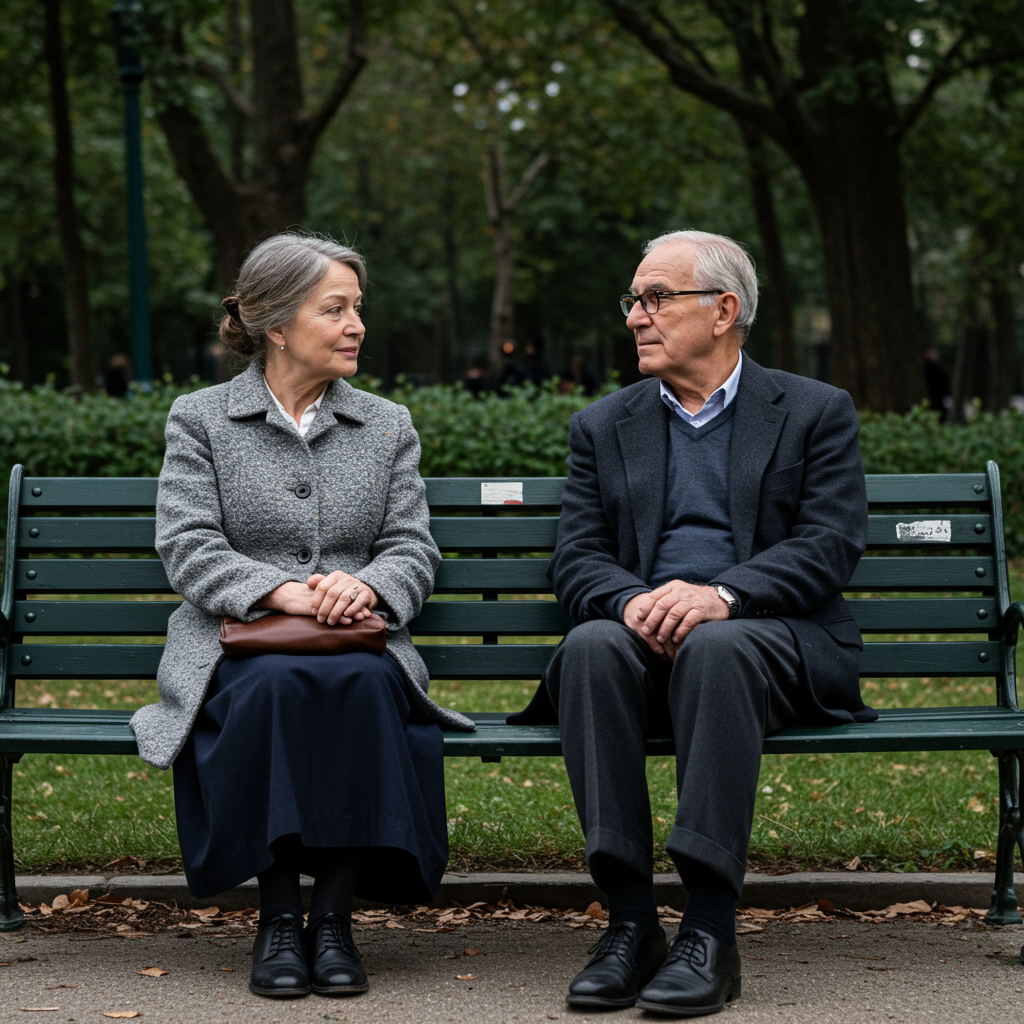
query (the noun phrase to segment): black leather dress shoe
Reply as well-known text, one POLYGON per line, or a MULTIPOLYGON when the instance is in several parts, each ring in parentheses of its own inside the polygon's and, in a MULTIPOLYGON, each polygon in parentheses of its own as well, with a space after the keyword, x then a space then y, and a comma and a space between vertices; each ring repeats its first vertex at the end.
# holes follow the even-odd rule
POLYGON ((692 928, 681 932, 671 940, 668 956, 650 983, 643 987, 636 1005, 645 1010, 679 1016, 699 1016, 719 1012, 727 1002, 741 997, 741 967, 739 954, 736 945, 728 947, 707 933, 692 928))
POLYGON ((570 1005, 616 1007, 632 1006, 636 1001, 638 992, 655 973, 666 956, 667 943, 663 932, 656 938, 646 934, 638 924, 628 922, 609 927, 600 940, 590 951, 593 955, 587 965, 570 983, 567 1001, 570 1005))
POLYGON ((311 976, 312 992, 324 995, 358 994, 367 991, 369 986, 366 974, 352 938, 350 920, 341 914, 327 913, 320 917, 306 931, 305 940, 306 954, 311 976))
POLYGON ((302 945, 301 919, 291 914, 277 914, 261 925, 255 939, 251 977, 249 988, 252 993, 263 996, 278 997, 295 997, 308 995, 310 991, 309 973, 302 945))

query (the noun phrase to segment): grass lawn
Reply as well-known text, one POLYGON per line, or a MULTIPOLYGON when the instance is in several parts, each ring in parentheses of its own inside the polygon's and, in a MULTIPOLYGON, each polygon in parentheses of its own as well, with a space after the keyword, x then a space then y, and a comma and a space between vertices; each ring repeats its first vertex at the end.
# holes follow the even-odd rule
MULTIPOLYGON (((840 867, 857 856, 868 870, 945 870, 991 866, 998 821, 997 763, 987 752, 936 753, 774 755, 763 759, 750 856, 752 868, 813 870, 840 867)), ((15 847, 19 872, 96 868, 127 854, 171 867, 178 856, 170 772, 159 772, 135 757, 30 754, 15 766, 13 801, 15 847)), ((508 758, 496 766, 462 758, 445 760, 452 869, 456 870, 539 869, 583 869, 583 842, 563 764, 556 758, 508 758)), ((864 681, 865 700, 877 708, 994 704, 989 680, 939 678, 864 681)), ((49 682, 19 682, 18 706, 133 708, 157 699, 155 682, 49 682)), ((519 710, 533 693, 533 682, 435 682, 430 692, 439 703, 461 710, 519 710)), ((674 764, 671 759, 649 759, 647 768, 657 846, 667 836, 675 811, 674 764)), ((1014 598, 1024 592, 1024 563, 1010 571, 1014 598)), ((657 866, 670 870, 671 862, 663 855, 657 866)))

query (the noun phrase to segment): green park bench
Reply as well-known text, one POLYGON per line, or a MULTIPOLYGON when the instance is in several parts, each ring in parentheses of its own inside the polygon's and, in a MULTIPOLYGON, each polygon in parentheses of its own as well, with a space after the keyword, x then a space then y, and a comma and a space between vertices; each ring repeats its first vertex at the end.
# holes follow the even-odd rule
MULTIPOLYGON (((999 925, 1021 922, 1012 881, 1016 846, 1022 844, 1018 775, 1024 754, 1024 713, 1017 706, 1014 657, 1024 605, 1010 602, 997 465, 990 461, 984 474, 867 476, 871 512, 868 548, 847 591, 864 635, 889 634, 889 639, 867 643, 860 662, 861 677, 984 677, 993 680, 992 704, 986 706, 885 709, 876 723, 786 729, 765 740, 765 753, 963 750, 991 751, 999 760, 1000 814, 995 883, 988 920, 999 925), (947 634, 951 639, 921 640, 920 634, 947 634)), ((162 650, 159 643, 125 643, 126 638, 164 636, 169 615, 178 604, 154 551, 155 478, 26 478, 20 465, 11 474, 5 563, 0 614, 0 930, 21 925, 14 875, 11 766, 25 753, 137 753, 128 711, 17 707, 17 679, 153 679, 162 650)), ((426 480, 434 538, 446 556, 438 570, 435 594, 411 628, 433 678, 449 680, 538 679, 569 621, 552 597, 545 570, 555 539, 562 478, 501 479, 439 478, 426 480)), ((475 712, 476 733, 445 732, 444 754, 497 761, 504 756, 558 756, 561 752, 557 726, 507 726, 504 712, 475 712)), ((671 755, 671 740, 651 739, 648 754, 671 755)))

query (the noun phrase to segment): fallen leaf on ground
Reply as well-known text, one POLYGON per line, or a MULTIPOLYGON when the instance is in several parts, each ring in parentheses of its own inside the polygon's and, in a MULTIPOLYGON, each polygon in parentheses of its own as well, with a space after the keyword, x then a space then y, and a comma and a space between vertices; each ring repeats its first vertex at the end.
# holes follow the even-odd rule
POLYGON ((465 955, 470 957, 479 955, 479 951, 472 947, 468 947, 463 950, 465 955))
POLYGON ((119 905, 130 902, 130 898, 118 895, 108 892, 108 893, 96 899, 93 903, 119 905))
POLYGON ((856 871, 859 867, 862 861, 858 855, 848 862, 844 863, 844 868, 849 871, 856 871))
POLYGON ((54 898, 51 905, 53 910, 60 910, 72 905, 67 895, 61 894, 54 898))
POLYGON ((201 909, 193 909, 189 912, 198 917, 211 917, 218 916, 220 912, 219 908, 215 906, 201 909))
POLYGON ((152 977, 161 977, 165 976, 169 973, 167 970, 153 966, 140 970, 138 973, 143 976, 152 977))
POLYGON ((919 900, 908 903, 899 903, 891 905, 886 908, 886 914, 903 915, 925 913, 930 913, 932 909, 932 905, 922 900, 919 900))
POLYGON ((89 902, 89 889, 74 889, 69 895, 69 899, 71 907, 83 907, 89 902))
POLYGON ((470 974, 464 975, 456 975, 457 980, 476 980, 477 976, 470 974))
POLYGON ((221 967, 220 970, 226 972, 233 972, 235 969, 232 967, 221 967))
POLYGON ((602 908, 600 903, 595 901, 588 906, 585 912, 586 916, 598 920, 607 920, 608 915, 602 908))
POLYGON ((404 929, 404 926, 393 920, 388 920, 386 923, 386 927, 390 929, 404 929))
POLYGON ((104 1011, 103 1016, 110 1018, 134 1018, 142 1015, 139 1011, 104 1011))

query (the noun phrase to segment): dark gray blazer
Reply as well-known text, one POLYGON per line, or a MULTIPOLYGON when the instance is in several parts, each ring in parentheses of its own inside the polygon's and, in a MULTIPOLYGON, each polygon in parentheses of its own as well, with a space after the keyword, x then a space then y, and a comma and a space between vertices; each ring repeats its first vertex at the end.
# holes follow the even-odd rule
MULTIPOLYGON (((763 368, 744 354, 730 452, 729 506, 738 564, 712 581, 730 587, 742 597, 742 617, 776 617, 788 624, 802 651, 808 724, 874 720, 878 716, 861 701, 858 678, 859 630, 841 594, 867 544, 867 503, 863 468, 858 442, 859 423, 848 393, 814 380, 763 368)), ((657 379, 648 379, 603 399, 573 415, 570 427, 569 475, 564 493, 557 543, 548 571, 558 599, 576 624, 603 615, 604 600, 629 588, 648 587, 661 534, 666 485, 667 415, 657 379)), ((554 720, 543 685, 520 721, 554 720)))

